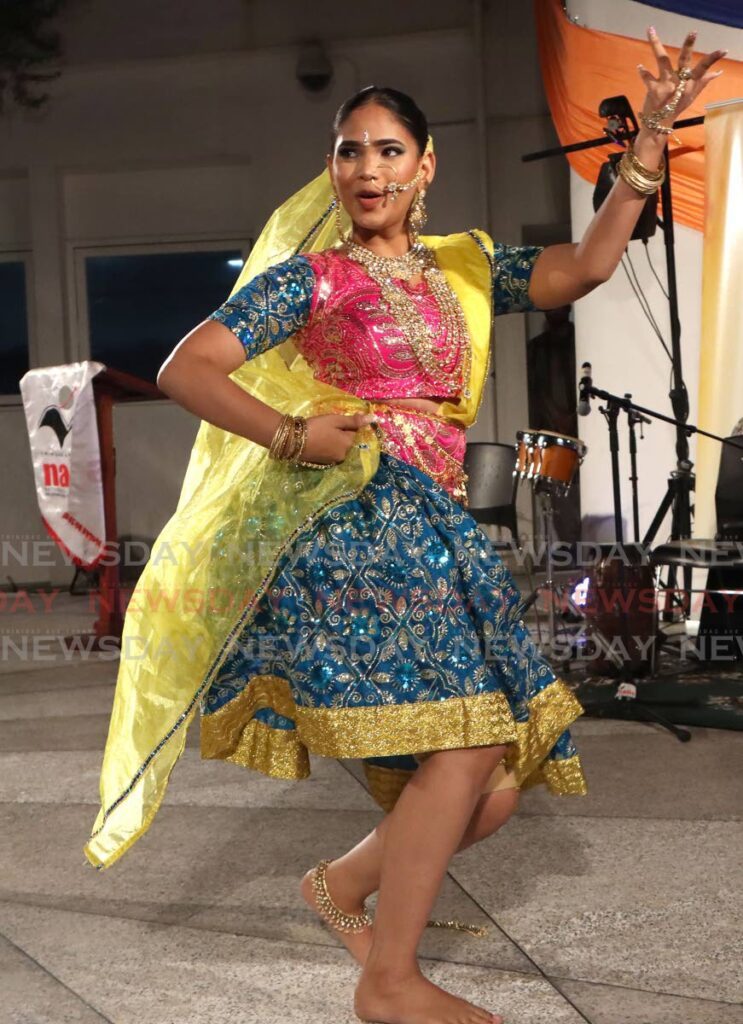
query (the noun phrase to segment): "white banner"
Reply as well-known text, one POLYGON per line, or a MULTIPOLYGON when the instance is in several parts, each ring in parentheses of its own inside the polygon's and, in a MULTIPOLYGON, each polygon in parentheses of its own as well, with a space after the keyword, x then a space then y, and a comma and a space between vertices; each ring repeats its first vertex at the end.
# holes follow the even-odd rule
POLYGON ((103 556, 106 541, 100 453, 92 379, 106 367, 100 362, 85 361, 63 365, 29 370, 19 381, 29 436, 37 498, 44 526, 49 534, 76 565, 89 569, 103 556))

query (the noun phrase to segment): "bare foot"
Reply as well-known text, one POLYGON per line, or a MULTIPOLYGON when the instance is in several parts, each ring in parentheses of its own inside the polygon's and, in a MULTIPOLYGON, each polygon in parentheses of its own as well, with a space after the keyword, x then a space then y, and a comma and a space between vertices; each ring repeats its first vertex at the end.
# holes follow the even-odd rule
POLYGON ((427 979, 419 972, 392 981, 385 980, 364 970, 355 992, 354 1009, 359 1019, 376 1024, 503 1024, 503 1017, 479 1007, 444 990, 427 979))
MULTIPOLYGON (((313 888, 313 878, 315 869, 313 868, 304 875, 300 884, 300 891, 305 901, 318 915, 320 919, 343 943, 357 962, 363 967, 372 944, 373 932, 370 926, 358 932, 343 932, 333 927, 320 912, 317 905, 313 888)), ((361 914, 363 907, 357 895, 344 891, 343 880, 338 874, 332 861, 326 869, 326 884, 333 901, 347 914, 361 914)))

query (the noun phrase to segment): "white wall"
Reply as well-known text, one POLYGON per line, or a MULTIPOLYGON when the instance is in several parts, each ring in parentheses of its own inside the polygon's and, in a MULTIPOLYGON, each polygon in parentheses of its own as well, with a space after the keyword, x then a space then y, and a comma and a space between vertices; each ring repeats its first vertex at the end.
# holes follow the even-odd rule
MULTIPOLYGON (((524 226, 552 226, 568 219, 568 171, 563 160, 522 167, 520 154, 556 143, 541 86, 531 5, 518 0, 485 3, 484 38, 490 225, 485 221, 481 174, 483 149, 477 129, 478 89, 472 3, 380 1, 368 9, 336 2, 311 6, 298 0, 159 3, 78 0, 62 25, 67 55, 62 77, 52 85, 49 108, 34 115, 13 110, 0 120, 0 252, 31 249, 33 269, 30 303, 32 366, 50 365, 88 357, 83 300, 75 270, 75 255, 84 247, 144 242, 245 240, 256 235, 273 208, 322 167, 332 114, 346 96, 368 83, 391 84, 413 94, 429 116, 439 159, 428 231, 445 232, 483 225, 503 242, 520 243, 524 226), (335 67, 333 86, 321 98, 304 92, 295 79, 297 44, 312 34, 325 39, 335 67)), ((117 435, 120 534, 155 534, 172 512, 197 421, 168 402, 119 410, 129 426, 117 435), (146 450, 146 463, 131 455, 146 450), (148 493, 146 509, 138 496, 148 493)), ((495 365, 497 394, 487 393, 472 439, 513 439, 526 407, 525 317, 499 318, 495 365)), ((41 535, 22 414, 17 402, 0 403, 0 427, 17 442, 2 451, 0 470, 13 486, 0 511, 0 535, 31 527, 41 535)), ((48 569, 13 576, 23 583, 50 578, 48 569)), ((52 581, 69 581, 72 572, 64 568, 52 581)))

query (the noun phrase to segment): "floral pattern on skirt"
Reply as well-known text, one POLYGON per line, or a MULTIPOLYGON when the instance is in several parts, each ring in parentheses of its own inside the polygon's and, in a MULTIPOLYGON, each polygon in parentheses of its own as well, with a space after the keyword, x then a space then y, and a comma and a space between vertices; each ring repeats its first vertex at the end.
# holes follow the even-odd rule
POLYGON ((273 578, 202 700, 202 755, 232 760, 274 774, 297 778, 307 774, 306 761, 294 763, 295 747, 336 757, 363 757, 366 769, 410 772, 416 769, 415 752, 489 743, 510 743, 508 762, 524 786, 544 781, 553 793, 586 792, 578 754, 567 726, 584 710, 538 652, 519 613, 521 598, 511 573, 471 515, 423 471, 383 452, 375 475, 358 497, 332 508, 297 537, 278 562, 273 578), (283 744, 281 758, 266 750, 276 743, 283 744), (262 692, 262 700, 248 700, 251 686, 262 692))

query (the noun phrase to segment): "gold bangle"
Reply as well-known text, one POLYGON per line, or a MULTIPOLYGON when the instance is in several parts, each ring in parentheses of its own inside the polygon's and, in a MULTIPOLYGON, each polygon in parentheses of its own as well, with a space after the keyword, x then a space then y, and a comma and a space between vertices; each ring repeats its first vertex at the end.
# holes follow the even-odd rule
POLYGON ((277 444, 284 425, 285 417, 282 416, 269 445, 269 455, 272 457, 276 457, 277 444))
POLYGON ((656 180, 659 184, 665 179, 665 158, 661 155, 661 164, 657 169, 653 170, 648 168, 640 161, 635 152, 634 147, 631 145, 627 151, 627 157, 634 170, 645 178, 650 181, 656 180))
POLYGON ((279 454, 282 461, 287 461, 293 449, 294 443, 294 437, 296 426, 294 417, 292 415, 289 420, 284 442, 279 454))
POLYGON ((293 424, 293 416, 290 414, 285 414, 276 430, 269 447, 269 456, 275 459, 280 460, 284 457, 283 453, 286 441, 293 424))
POLYGON ((651 182, 643 178, 636 173, 623 156, 618 165, 618 175, 636 192, 645 196, 650 196, 657 192, 658 188, 658 182, 651 182))
POLYGON ((623 155, 618 165, 618 173, 629 186, 642 195, 649 196, 653 195, 665 180, 666 172, 665 158, 662 158, 661 166, 656 170, 652 170, 646 167, 637 157, 631 145, 623 155))
POLYGON ((285 414, 280 422, 272 439, 269 449, 269 456, 279 461, 287 461, 304 468, 329 469, 337 463, 317 463, 300 459, 306 443, 308 431, 307 422, 304 417, 285 414))
POLYGON ((282 453, 282 458, 286 461, 293 462, 294 454, 298 449, 301 431, 301 423, 297 417, 292 417, 289 433, 285 447, 282 453))
POLYGON ((304 446, 305 432, 304 419, 301 417, 294 417, 293 430, 291 436, 291 443, 286 457, 288 461, 295 462, 304 446))
POLYGON ((300 448, 296 454, 294 460, 295 464, 307 468, 328 469, 336 463, 318 463, 300 459, 306 444, 308 433, 308 425, 307 421, 304 417, 300 417, 302 425, 302 435, 300 448))
POLYGON ((299 422, 299 433, 298 442, 290 460, 297 463, 298 462, 304 449, 307 438, 307 423, 305 417, 297 417, 295 422, 299 422))

